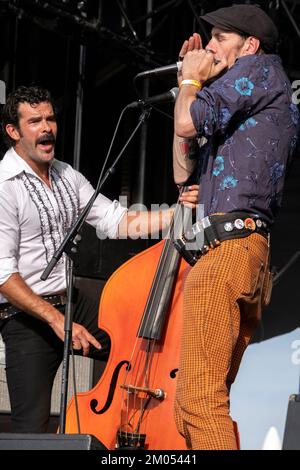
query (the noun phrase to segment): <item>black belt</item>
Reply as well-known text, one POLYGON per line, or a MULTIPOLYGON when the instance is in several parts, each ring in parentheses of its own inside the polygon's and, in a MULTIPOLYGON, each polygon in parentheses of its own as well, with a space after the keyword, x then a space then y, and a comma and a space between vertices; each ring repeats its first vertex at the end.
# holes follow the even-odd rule
MULTIPOLYGON (((1 303, 0 306, 0 320, 2 320, 10 318, 15 315, 22 312, 22 310, 12 304, 7 302, 8 303, 1 303)), ((53 295, 49 295, 41 296, 41 298, 42 298, 49 303, 54 306, 63 306, 65 305, 67 300, 66 295, 62 294, 57 294, 53 295)))
POLYGON ((268 239, 269 231, 267 223, 261 219, 250 215, 244 212, 233 212, 222 215, 213 215, 205 217, 194 224, 191 231, 174 241, 174 246, 190 265, 195 265, 199 258, 211 248, 216 248, 222 241, 237 238, 247 237, 253 233, 258 233, 268 239))
MULTIPOLYGON (((205 244, 209 247, 214 247, 214 237, 221 242, 228 239, 246 237, 255 232, 260 234, 266 238, 268 238, 269 231, 267 223, 261 219, 256 217, 252 217, 244 212, 233 212, 222 215, 213 215, 208 217, 211 225, 205 228, 204 229, 204 234, 205 244)), ((204 218, 203 221, 208 218, 204 218)))

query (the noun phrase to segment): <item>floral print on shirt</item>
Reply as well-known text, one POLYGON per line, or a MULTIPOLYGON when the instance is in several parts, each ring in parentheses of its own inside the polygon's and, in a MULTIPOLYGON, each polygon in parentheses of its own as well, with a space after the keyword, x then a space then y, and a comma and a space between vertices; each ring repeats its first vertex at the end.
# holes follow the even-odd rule
POLYGON ((286 169, 298 141, 299 127, 299 109, 292 101, 292 89, 282 66, 280 58, 275 55, 263 54, 245 56, 238 59, 234 65, 219 78, 197 93, 197 98, 192 104, 190 109, 194 125, 197 131, 197 138, 206 137, 208 142, 205 148, 199 148, 199 177, 200 183, 199 202, 204 205, 204 215, 214 212, 229 212, 235 209, 255 214, 272 224, 277 213, 282 197, 286 169))

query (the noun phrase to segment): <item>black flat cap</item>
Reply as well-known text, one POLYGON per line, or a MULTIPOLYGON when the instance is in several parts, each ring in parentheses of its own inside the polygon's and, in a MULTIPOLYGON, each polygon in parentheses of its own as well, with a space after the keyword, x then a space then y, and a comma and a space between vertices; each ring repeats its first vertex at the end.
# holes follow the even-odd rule
POLYGON ((259 6, 253 5, 243 5, 240 4, 229 7, 222 8, 206 14, 200 17, 211 25, 219 27, 229 31, 235 32, 242 35, 254 36, 259 39, 263 48, 266 52, 270 52, 274 50, 278 37, 278 31, 274 23, 268 15, 259 6))

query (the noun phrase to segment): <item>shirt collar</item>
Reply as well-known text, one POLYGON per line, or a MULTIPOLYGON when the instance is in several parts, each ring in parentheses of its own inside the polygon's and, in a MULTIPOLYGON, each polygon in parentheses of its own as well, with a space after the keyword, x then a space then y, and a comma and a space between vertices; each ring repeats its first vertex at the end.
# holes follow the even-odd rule
POLYGON ((265 64, 277 63, 281 64, 281 58, 276 54, 251 54, 249 55, 241 56, 236 59, 235 64, 243 62, 259 61, 258 62, 260 63, 265 64))
MULTIPOLYGON (((23 172, 29 173, 33 175, 37 176, 33 170, 24 159, 19 156, 12 146, 5 154, 3 158, 0 162, 0 183, 1 183, 15 177, 23 172)), ((52 163, 56 167, 54 159, 52 163)))

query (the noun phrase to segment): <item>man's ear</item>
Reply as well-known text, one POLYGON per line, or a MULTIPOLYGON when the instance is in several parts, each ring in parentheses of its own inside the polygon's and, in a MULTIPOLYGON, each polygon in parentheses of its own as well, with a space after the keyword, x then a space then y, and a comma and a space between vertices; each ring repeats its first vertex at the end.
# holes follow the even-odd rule
POLYGON ((257 38, 253 36, 251 36, 246 39, 246 40, 243 47, 243 55, 247 55, 256 54, 260 47, 260 40, 257 38))
POLYGON ((20 133, 18 129, 13 125, 11 124, 7 124, 5 129, 9 137, 17 142, 19 139, 20 141, 20 133))

